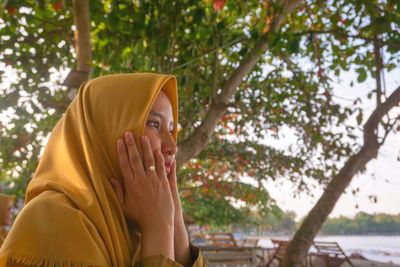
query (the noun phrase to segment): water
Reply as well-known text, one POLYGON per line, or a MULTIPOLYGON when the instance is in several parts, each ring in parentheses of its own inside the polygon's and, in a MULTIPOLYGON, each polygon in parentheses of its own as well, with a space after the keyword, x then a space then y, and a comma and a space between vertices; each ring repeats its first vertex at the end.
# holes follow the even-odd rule
MULTIPOLYGON (((358 253, 370 260, 380 262, 391 262, 395 264, 400 264, 400 236, 317 236, 316 241, 325 241, 336 242, 340 245, 347 255, 354 253, 358 253)), ((271 237, 261 237, 259 242, 259 246, 266 247, 272 247, 272 244, 270 240, 271 237)), ((276 239, 288 239, 283 237, 276 237, 276 239)))

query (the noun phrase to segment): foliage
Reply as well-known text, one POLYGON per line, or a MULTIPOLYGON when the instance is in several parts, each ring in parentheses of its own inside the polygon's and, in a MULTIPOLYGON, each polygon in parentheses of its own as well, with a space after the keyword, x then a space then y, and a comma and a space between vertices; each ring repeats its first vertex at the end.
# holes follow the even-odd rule
POLYGON ((72 65, 74 60, 71 53, 72 21, 72 15, 70 10, 60 13, 56 12, 50 3, 42 4, 42 1, 10 1, 5 9, 1 10, 0 23, 1 48, 0 58, 2 62, 2 69, 15 70, 15 80, 9 88, 2 85, 0 103, 2 118, 1 125, 0 176, 6 190, 23 197, 26 186, 36 167, 40 151, 44 140, 55 124, 67 105, 66 101, 68 92, 65 87, 55 84, 48 85, 51 73, 72 65), (34 7, 35 13, 27 7, 34 7))
MULTIPOLYGON (((308 1, 286 19, 278 32, 268 32, 269 21, 280 12, 279 1, 218 1, 217 5, 205 0, 153 1, 104 0, 90 2, 93 57, 91 77, 112 73, 139 71, 152 71, 173 73, 178 77, 180 92, 180 141, 188 138, 195 128, 200 126, 207 111, 213 107, 215 96, 264 34, 268 37, 269 47, 256 66, 245 78, 231 100, 229 107, 204 151, 180 170, 180 182, 185 210, 199 220, 223 224, 239 221, 251 223, 255 220, 250 214, 257 209, 265 211, 276 208, 262 184, 268 179, 289 179, 298 185, 299 190, 307 190, 306 178, 311 178, 326 184, 339 167, 341 160, 352 154, 358 146, 354 127, 344 123, 358 115, 357 123, 362 124, 362 111, 357 101, 346 106, 340 106, 332 92, 332 77, 352 68, 358 71, 357 81, 362 83, 368 75, 374 76, 374 57, 371 43, 374 37, 378 37, 386 55, 383 67, 389 70, 398 66, 399 20, 399 4, 395 1, 308 1), (295 136, 295 142, 284 148, 271 145, 270 140, 283 141, 289 133, 295 136), (245 183, 238 178, 243 175, 250 178, 251 183, 245 183)), ((0 67, 16 70, 15 81, 9 86, 2 85, 0 103, 1 120, 0 177, 5 189, 22 197, 37 164, 42 146, 52 128, 71 100, 74 91, 51 81, 50 75, 64 69, 74 68, 75 61, 72 4, 72 0, 15 0, 0 8, 0 67)))
POLYGON ((326 234, 331 234, 335 235, 340 234, 355 235, 378 234, 400 234, 400 214, 396 215, 392 215, 381 213, 371 215, 363 212, 359 212, 354 218, 340 217, 327 220, 321 230, 321 233, 326 234))
POLYGON ((260 219, 258 226, 258 230, 259 234, 283 234, 291 236, 295 232, 296 228, 296 223, 295 219, 296 215, 294 211, 286 212, 280 211, 275 214, 271 213, 266 214, 262 217, 260 219))

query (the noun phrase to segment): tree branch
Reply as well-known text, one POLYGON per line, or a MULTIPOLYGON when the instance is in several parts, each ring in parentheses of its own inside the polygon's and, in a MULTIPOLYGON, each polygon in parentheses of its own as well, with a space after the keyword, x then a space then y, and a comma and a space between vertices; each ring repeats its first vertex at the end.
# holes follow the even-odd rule
POLYGON ((294 35, 311 35, 309 34, 318 35, 331 34, 342 37, 349 38, 356 38, 365 40, 369 42, 373 42, 373 38, 369 38, 364 36, 361 34, 353 35, 355 34, 346 34, 348 33, 341 31, 336 30, 338 29, 327 29, 325 30, 309 30, 303 31, 293 32, 294 35))
POLYGON ((382 88, 381 76, 382 62, 380 52, 379 40, 376 34, 375 34, 373 39, 374 55, 375 59, 375 63, 376 71, 375 69, 376 81, 376 87, 377 93, 376 98, 377 102, 377 106, 378 108, 381 104, 382 98, 382 88))
MULTIPOLYGON (((367 42, 373 42, 374 38, 364 36, 360 33, 361 34, 349 34, 345 32, 337 30, 338 29, 328 29, 324 30, 310 30, 294 32, 291 34, 298 35, 321 35, 330 34, 335 35, 340 37, 357 39, 361 39, 366 41, 367 42)), ((385 40, 378 39, 378 43, 377 43, 379 47, 388 46, 389 46, 396 49, 400 49, 400 43, 389 39, 390 40, 383 41, 385 40)))
MULTIPOLYGON (((214 57, 213 64, 212 69, 213 67, 212 88, 212 96, 211 98, 213 102, 217 95, 218 86, 219 88, 218 76, 219 62, 218 55, 218 51, 217 49, 214 53, 214 57)), ((220 41, 220 37, 217 33, 216 27, 214 25, 213 30, 214 44, 216 39, 217 39, 217 48, 220 41)))
POLYGON ((367 121, 364 126, 364 144, 368 142, 371 138, 377 140, 377 136, 376 131, 377 128, 379 123, 385 114, 387 114, 391 108, 392 108, 400 103, 400 87, 398 87, 380 107, 380 108, 375 109, 367 121))
POLYGON ((285 1, 281 13, 277 16, 275 16, 272 22, 270 31, 263 34, 254 47, 247 55, 241 63, 239 67, 233 72, 223 86, 220 93, 210 107, 201 124, 190 136, 179 145, 180 151, 177 156, 177 167, 181 166, 183 163, 196 156, 207 144, 219 120, 226 110, 230 98, 236 91, 243 79, 254 67, 267 49, 268 47, 268 40, 271 32, 277 32, 287 15, 293 12, 302 2, 302 0, 294 0, 292 1, 285 1))
POLYGON ((381 141, 378 143, 381 145, 384 143, 387 137, 392 130, 395 125, 396 124, 399 119, 400 121, 400 116, 399 116, 393 120, 393 123, 390 123, 388 122, 385 128, 385 132, 384 136, 383 136, 381 141))
POLYGON ((75 49, 77 54, 77 71, 84 71, 89 73, 91 69, 92 56, 91 39, 90 33, 89 4, 89 0, 74 0, 73 3, 74 21, 75 19, 76 30, 75 35, 76 45, 75 49))
POLYGON ((214 48, 197 57, 194 58, 186 62, 174 67, 167 72, 171 73, 174 72, 176 70, 184 67, 201 58, 205 57, 205 56, 216 52, 220 49, 222 49, 238 43, 248 38, 247 36, 244 36, 237 38, 219 47, 214 48))

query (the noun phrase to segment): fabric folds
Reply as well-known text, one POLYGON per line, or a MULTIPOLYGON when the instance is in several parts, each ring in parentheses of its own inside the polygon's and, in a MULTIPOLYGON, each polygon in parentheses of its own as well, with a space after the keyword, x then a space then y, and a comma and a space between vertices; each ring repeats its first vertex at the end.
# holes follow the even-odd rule
MULTIPOLYGON (((120 74, 105 76, 88 81, 80 87, 77 95, 53 130, 34 176, 27 189, 25 206, 17 218, 9 234, 0 250, 0 266, 5 266, 10 261, 20 262, 28 265, 57 266, 131 266, 137 254, 138 246, 135 233, 129 230, 122 211, 109 179, 113 177, 121 177, 116 150, 116 141, 127 130, 133 131, 137 142, 143 133, 146 119, 156 97, 161 89, 165 92, 171 102, 175 124, 178 122, 178 105, 176 79, 171 75, 148 73, 138 73, 136 74, 120 74)), ((176 130, 173 134, 176 142, 177 135, 176 130)))

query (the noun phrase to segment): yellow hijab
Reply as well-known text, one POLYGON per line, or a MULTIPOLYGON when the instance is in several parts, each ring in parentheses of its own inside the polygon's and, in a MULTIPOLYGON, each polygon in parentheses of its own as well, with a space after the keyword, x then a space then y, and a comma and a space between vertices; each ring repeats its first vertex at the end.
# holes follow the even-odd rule
POLYGON ((7 217, 10 211, 9 210, 10 203, 12 204, 14 201, 14 197, 10 195, 5 195, 7 194, 0 193, 0 227, 2 227, 6 217, 7 217))
MULTIPOLYGON (((135 245, 131 241, 129 231, 121 208, 109 179, 113 177, 121 177, 116 150, 116 140, 121 137, 126 130, 133 130, 137 143, 144 130, 145 123, 154 101, 160 90, 164 91, 171 102, 175 124, 178 120, 178 106, 176 81, 175 76, 149 73, 111 75, 98 78, 89 81, 80 87, 78 94, 53 130, 35 174, 27 189, 25 206, 17 218, 5 242, 0 250, 0 266, 4 266, 10 260, 27 264, 50 266, 130 266, 135 260, 135 245)), ((176 142, 177 134, 175 125, 173 136, 176 142)))
POLYGON ((5 228, 6 225, 4 224, 7 217, 8 217, 10 212, 9 208, 11 203, 11 206, 14 200, 14 197, 10 195, 7 195, 0 193, 0 246, 2 245, 7 235, 7 232, 5 228))

